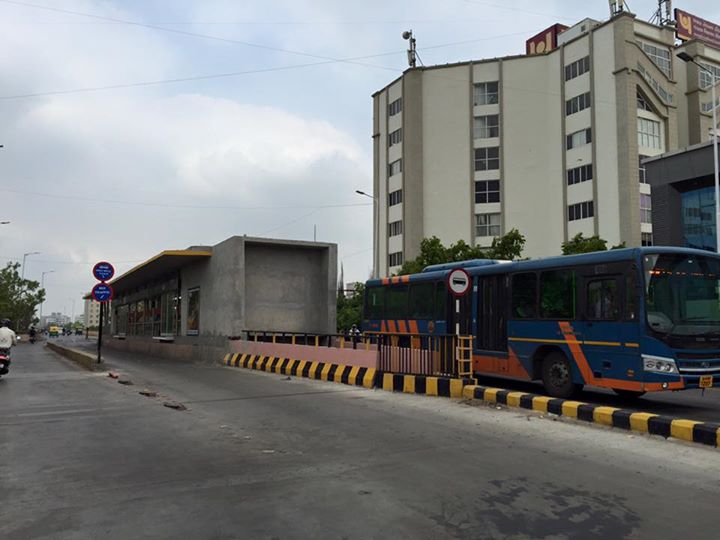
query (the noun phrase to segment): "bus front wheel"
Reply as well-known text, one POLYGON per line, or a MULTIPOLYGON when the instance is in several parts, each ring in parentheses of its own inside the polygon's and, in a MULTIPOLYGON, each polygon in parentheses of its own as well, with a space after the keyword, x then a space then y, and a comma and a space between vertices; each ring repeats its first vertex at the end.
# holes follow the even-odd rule
POLYGON ((569 398, 576 394, 580 390, 582 386, 573 382, 571 365, 565 355, 557 351, 548 354, 544 359, 542 365, 542 376, 543 384, 547 393, 553 397, 562 398, 569 398))

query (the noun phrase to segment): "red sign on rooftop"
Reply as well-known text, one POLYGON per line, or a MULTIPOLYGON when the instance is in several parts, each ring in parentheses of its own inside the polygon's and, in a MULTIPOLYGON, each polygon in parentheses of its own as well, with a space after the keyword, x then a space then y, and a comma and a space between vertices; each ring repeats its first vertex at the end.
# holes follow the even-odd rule
POLYGON ((682 40, 698 39, 715 48, 720 49, 720 25, 711 22, 688 13, 676 8, 674 11, 677 24, 676 27, 676 36, 682 40))
POLYGON ((558 35, 569 27, 561 24, 554 24, 526 41, 526 54, 543 54, 557 48, 558 35))

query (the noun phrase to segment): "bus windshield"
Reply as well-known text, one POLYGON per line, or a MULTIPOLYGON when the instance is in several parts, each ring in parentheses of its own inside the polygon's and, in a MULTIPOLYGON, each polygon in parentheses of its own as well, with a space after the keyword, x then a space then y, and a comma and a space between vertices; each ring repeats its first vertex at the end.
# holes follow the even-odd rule
POLYGON ((685 336, 720 335, 720 306, 718 293, 720 286, 720 261, 710 257, 669 253, 667 254, 649 254, 644 256, 645 295, 647 323, 652 329, 665 335, 685 336))

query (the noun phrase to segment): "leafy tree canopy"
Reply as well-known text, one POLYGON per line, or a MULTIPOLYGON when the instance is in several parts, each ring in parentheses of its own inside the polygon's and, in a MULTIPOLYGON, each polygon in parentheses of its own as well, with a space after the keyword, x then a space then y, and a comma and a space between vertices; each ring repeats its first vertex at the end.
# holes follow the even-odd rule
POLYGON ((20 263, 8 263, 6 267, 0 270, 0 318, 10 318, 13 328, 19 331, 25 331, 36 319, 34 315, 38 305, 45 300, 45 290, 41 288, 39 282, 21 278, 19 273, 20 263))
POLYGON ((361 324, 364 291, 364 285, 356 282, 353 294, 347 296, 343 293, 338 295, 337 300, 337 325, 338 331, 348 332, 354 323, 359 329, 361 324))
MULTIPOLYGON (((607 241, 596 235, 586 238, 582 233, 577 233, 572 239, 562 243, 562 251, 563 255, 581 254, 608 250, 607 241)), ((622 243, 611 247, 611 249, 617 249, 626 247, 624 242, 622 243)))
POLYGON ((494 239, 491 246, 487 248, 469 245, 463 240, 459 240, 446 248, 436 236, 423 239, 420 246, 420 253, 415 259, 406 261, 399 271, 399 275, 419 273, 425 266, 476 259, 492 259, 515 260, 520 258, 525 242, 525 237, 513 228, 505 235, 494 239))

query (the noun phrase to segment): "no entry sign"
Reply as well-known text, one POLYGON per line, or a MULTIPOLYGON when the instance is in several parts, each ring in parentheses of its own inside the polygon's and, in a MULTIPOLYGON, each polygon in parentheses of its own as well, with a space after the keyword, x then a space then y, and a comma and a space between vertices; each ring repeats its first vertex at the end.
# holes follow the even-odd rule
POLYGON ((463 296, 469 291, 471 282, 469 274, 464 269, 456 269, 451 271, 447 279, 447 284, 448 288, 453 295, 457 297, 463 296))
POLYGON ((93 268, 93 274, 96 279, 100 281, 107 281, 111 279, 114 275, 115 271, 113 266, 109 262, 101 261, 96 264, 93 268))
POLYGON ((93 288, 91 292, 93 298, 97 301, 103 303, 112 300, 113 296, 113 290, 111 286, 105 283, 97 283, 93 288))

